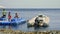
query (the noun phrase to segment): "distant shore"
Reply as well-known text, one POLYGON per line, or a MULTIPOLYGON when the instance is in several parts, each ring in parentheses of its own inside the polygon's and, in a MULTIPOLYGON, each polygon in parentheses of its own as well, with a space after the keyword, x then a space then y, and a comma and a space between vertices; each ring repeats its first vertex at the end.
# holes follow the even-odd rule
POLYGON ((2 9, 5 9, 7 11, 43 11, 54 10, 60 10, 60 8, 4 8, 0 8, 0 11, 2 11, 2 9))

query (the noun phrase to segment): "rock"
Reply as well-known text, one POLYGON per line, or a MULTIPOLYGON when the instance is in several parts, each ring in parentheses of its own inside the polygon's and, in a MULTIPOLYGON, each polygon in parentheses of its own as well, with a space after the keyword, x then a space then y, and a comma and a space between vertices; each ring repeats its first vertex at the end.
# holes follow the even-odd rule
POLYGON ((23 32, 19 30, 15 30, 14 32, 14 30, 6 29, 0 29, 0 34, 60 34, 60 31, 55 30, 49 31, 33 31, 27 32, 23 32))

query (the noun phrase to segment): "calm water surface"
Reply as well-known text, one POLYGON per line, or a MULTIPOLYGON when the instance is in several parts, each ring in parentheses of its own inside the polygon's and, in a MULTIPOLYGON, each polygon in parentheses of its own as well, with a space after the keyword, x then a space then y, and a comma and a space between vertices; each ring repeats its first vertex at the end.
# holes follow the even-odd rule
MULTIPOLYGON (((49 27, 45 28, 39 28, 35 29, 34 27, 28 28, 27 27, 27 23, 20 25, 16 27, 10 27, 14 30, 18 30, 27 31, 35 31, 48 30, 60 30, 60 10, 50 10, 46 11, 11 11, 10 10, 12 17, 13 18, 16 12, 20 15, 18 16, 24 18, 27 20, 32 18, 38 15, 38 14, 42 14, 46 15, 50 18, 49 27)), ((2 14, 0 10, 0 12, 0 17, 2 14)), ((0 29, 2 29, 2 26, 0 26, 0 29)), ((7 25, 6 29, 9 29, 7 25)), ((9 12, 8 10, 7 12, 9 12)))

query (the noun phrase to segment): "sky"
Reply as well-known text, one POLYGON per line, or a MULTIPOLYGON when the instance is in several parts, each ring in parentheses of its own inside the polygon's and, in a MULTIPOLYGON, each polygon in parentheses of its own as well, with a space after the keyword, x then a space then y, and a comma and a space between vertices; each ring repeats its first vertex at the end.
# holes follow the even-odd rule
POLYGON ((0 0, 0 6, 2 6, 6 8, 60 8, 60 0, 0 0))

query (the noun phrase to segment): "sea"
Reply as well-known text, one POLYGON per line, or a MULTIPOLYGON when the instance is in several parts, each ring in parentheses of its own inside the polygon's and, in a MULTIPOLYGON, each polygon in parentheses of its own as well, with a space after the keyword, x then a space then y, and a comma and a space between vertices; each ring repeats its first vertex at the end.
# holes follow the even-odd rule
MULTIPOLYGON (((27 22, 23 24, 16 26, 10 28, 13 30, 19 30, 27 32, 30 31, 44 31, 48 30, 46 31, 51 30, 60 30, 60 9, 6 9, 7 14, 6 18, 7 20, 8 12, 11 12, 11 15, 13 19, 15 15, 15 13, 18 13, 18 16, 21 18, 25 18, 23 19, 29 20, 40 14, 41 14, 45 15, 49 17, 49 27, 44 28, 40 28, 36 27, 37 28, 33 27, 28 28, 27 26, 27 22)), ((2 15, 2 9, 0 9, 0 18, 2 15)), ((9 26, 6 26, 5 29, 9 29, 9 26)), ((0 26, 0 29, 3 29, 3 26, 0 26)))

